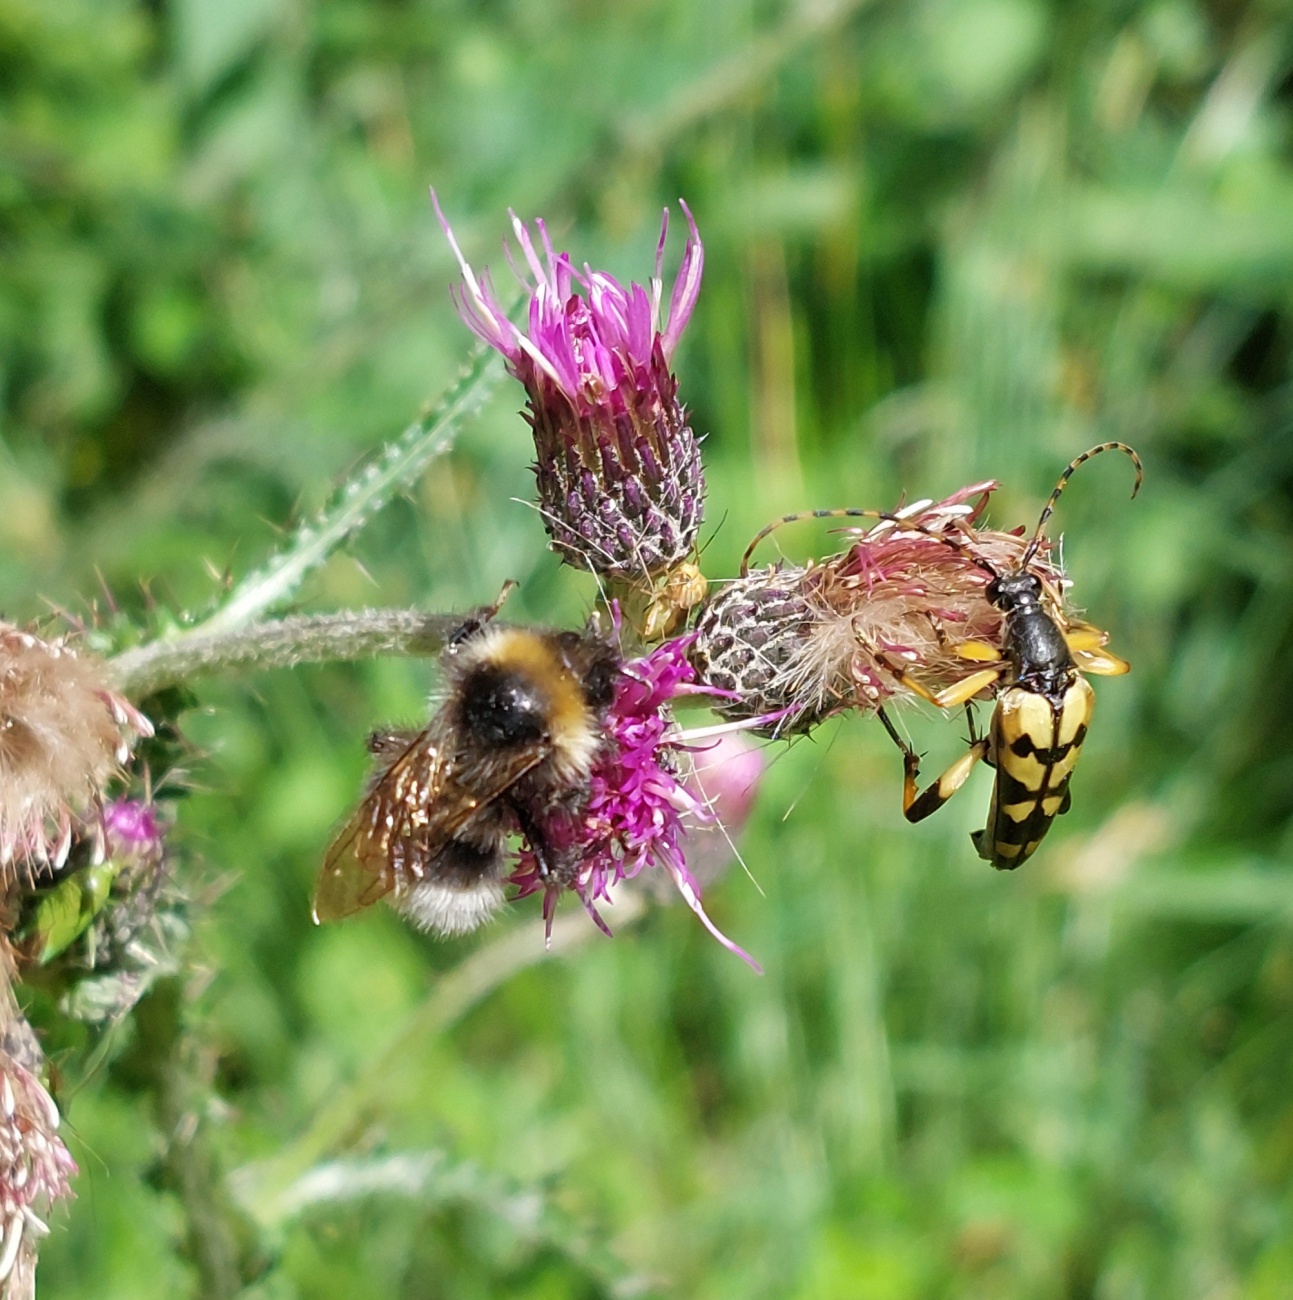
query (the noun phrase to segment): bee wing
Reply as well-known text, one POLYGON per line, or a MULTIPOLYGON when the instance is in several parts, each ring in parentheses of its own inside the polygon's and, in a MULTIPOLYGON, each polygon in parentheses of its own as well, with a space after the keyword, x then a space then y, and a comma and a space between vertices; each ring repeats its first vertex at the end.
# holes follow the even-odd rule
POLYGON ((530 745, 491 759, 485 779, 468 785, 457 779, 445 729, 434 722, 415 736, 380 776, 328 850, 314 893, 313 917, 319 923, 340 919, 375 903, 395 889, 402 869, 420 880, 425 865, 447 841, 457 836, 548 754, 547 744, 530 745))
MULTIPOLYGON (((419 797, 424 804, 435 797, 446 776, 445 748, 439 730, 434 724, 406 741, 328 849, 315 889, 313 912, 316 923, 339 919, 374 903, 394 889, 396 878, 391 849, 397 837, 407 837, 410 798, 419 797)), ((381 757, 390 752, 392 738, 382 736, 382 746, 373 751, 381 757)))

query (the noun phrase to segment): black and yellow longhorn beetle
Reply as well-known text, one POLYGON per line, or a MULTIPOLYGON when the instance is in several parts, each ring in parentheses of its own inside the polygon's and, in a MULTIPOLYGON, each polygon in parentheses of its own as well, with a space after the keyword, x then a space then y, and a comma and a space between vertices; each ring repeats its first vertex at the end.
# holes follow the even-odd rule
POLYGON ((942 691, 932 693, 875 645, 865 648, 901 685, 943 710, 965 705, 970 731, 969 749, 923 792, 918 792, 919 757, 898 733, 882 707, 876 713, 904 756, 903 812, 909 822, 920 822, 955 795, 980 759, 997 770, 986 826, 971 836, 978 854, 998 869, 1013 870, 1034 853, 1055 818, 1070 807, 1069 783, 1092 717, 1095 693, 1081 674, 1122 675, 1131 665, 1104 649, 1108 634, 1083 622, 1061 626, 1044 606, 1042 581, 1028 569, 1044 537, 1044 529, 1070 477, 1082 463, 1107 450, 1120 450, 1130 457, 1136 469, 1133 499, 1140 489, 1144 469, 1137 452, 1122 442, 1107 442, 1087 450, 1069 464, 1055 486, 1017 568, 1003 574, 961 542, 893 514, 852 509, 807 512, 769 526, 755 538, 742 561, 743 574, 755 547, 779 523, 807 517, 864 517, 884 519, 948 545, 990 576, 984 595, 1005 616, 1004 649, 971 639, 955 647, 960 658, 989 665, 942 691), (996 687, 996 705, 986 738, 977 735, 970 701, 982 691, 996 687))

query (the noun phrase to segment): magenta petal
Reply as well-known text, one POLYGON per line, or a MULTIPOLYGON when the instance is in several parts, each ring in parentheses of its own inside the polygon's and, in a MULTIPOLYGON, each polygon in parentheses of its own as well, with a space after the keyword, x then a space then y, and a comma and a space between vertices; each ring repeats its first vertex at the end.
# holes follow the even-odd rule
POLYGON ((703 271, 703 246, 694 220, 686 202, 680 199, 680 205, 687 218, 690 232, 671 298, 668 324, 661 336, 661 342, 666 360, 671 357, 698 299, 703 271))
POLYGON ((454 294, 455 306, 470 329, 505 356, 529 387, 529 379, 520 372, 523 355, 528 355, 540 371, 550 374, 571 402, 583 401, 588 379, 595 375, 603 391, 613 391, 622 382, 640 382, 638 367, 649 367, 657 338, 666 362, 675 348, 696 304, 703 266, 703 248, 691 211, 683 204, 690 232, 672 294, 668 327, 658 334, 661 268, 669 215, 666 208, 650 293, 635 283, 626 291, 612 276, 586 268, 582 275, 575 273, 568 253, 555 253, 543 220, 535 219, 539 247, 528 225, 509 210, 515 240, 534 283, 530 284, 515 264, 512 269, 531 294, 528 337, 514 329, 483 271, 477 276, 466 259, 432 189, 432 204, 462 272, 463 283, 454 294), (594 358, 599 362, 591 373, 584 369, 584 360, 594 358), (590 346, 576 345, 576 335, 590 346))
MULTIPOLYGON (((515 235, 537 284, 555 290, 556 286, 551 275, 546 271, 535 250, 527 227, 520 221, 515 212, 509 209, 509 214, 515 235)), ((543 224, 538 222, 542 240, 547 244, 547 236, 543 224)), ((551 256, 548 261, 551 267, 551 256)))
POLYGON ((655 326, 651 301, 641 285, 633 284, 627 315, 626 329, 627 345, 630 355, 641 364, 647 364, 650 358, 655 326))
POLYGON ((464 277, 464 284, 457 294, 450 293, 464 322, 484 341, 504 355, 510 361, 515 362, 520 354, 513 328, 492 293, 487 274, 483 274, 478 280, 465 258, 439 204, 435 189, 431 188, 430 195, 434 209, 464 277))
POLYGON ((585 898, 581 898, 586 910, 591 918, 600 930, 609 938, 614 938, 613 933, 590 899, 585 898))
POLYGON ((695 889, 684 868, 679 864, 667 859, 663 864, 669 872, 679 892, 710 933, 722 946, 747 963, 756 974, 764 974, 760 964, 719 930, 708 916, 695 889))

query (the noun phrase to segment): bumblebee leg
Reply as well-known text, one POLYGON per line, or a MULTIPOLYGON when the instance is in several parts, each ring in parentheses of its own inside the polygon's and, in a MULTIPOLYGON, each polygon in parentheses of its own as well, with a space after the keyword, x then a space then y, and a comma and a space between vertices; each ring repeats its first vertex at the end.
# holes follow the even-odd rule
POLYGON ((421 735, 421 731, 414 729, 402 729, 386 731, 372 731, 366 739, 366 747, 372 756, 382 762, 392 762, 404 754, 421 735))
POLYGON ((534 856, 540 878, 547 882, 552 879, 554 872, 554 865, 550 859, 547 840, 531 813, 517 802, 510 802, 515 816, 517 824, 530 850, 534 856))
POLYGON ((455 653, 459 647, 476 636, 496 617, 509 596, 520 585, 514 580, 508 579, 504 583, 495 601, 490 605, 480 607, 464 618, 460 625, 447 637, 445 648, 450 654, 455 653))

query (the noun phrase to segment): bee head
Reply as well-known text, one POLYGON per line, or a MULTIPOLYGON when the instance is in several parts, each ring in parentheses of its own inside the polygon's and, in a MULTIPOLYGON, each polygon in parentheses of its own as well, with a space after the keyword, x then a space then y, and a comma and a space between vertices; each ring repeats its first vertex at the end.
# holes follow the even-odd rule
POLYGON ((481 631, 445 660, 450 683, 449 700, 461 732, 486 748, 509 749, 542 746, 554 763, 572 779, 586 773, 602 741, 602 721, 613 698, 620 660, 612 644, 598 634, 506 627, 495 624, 481 631))
POLYGON ((524 668, 503 663, 482 662, 471 669, 462 680, 458 701, 460 722, 466 732, 482 744, 492 747, 508 748, 532 744, 544 739, 548 725, 545 693, 524 668))

